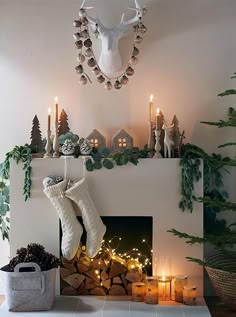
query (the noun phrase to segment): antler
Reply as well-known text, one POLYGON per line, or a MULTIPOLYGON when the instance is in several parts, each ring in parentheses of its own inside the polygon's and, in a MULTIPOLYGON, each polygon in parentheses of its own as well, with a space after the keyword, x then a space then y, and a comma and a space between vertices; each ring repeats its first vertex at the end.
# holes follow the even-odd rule
MULTIPOLYGON (((95 18, 91 17, 87 14, 86 16, 94 32, 95 31, 97 27, 100 32, 102 32, 103 31, 105 27, 103 25, 100 21, 98 17, 95 18)), ((87 0, 83 0, 81 5, 80 9, 83 9, 87 10, 94 9, 94 7, 84 7, 84 5, 87 0)))
POLYGON ((138 0, 134 0, 135 5, 134 9, 133 7, 129 7, 130 10, 132 10, 136 11, 136 13, 135 17, 132 18, 126 21, 124 21, 125 13, 122 14, 121 21, 119 26, 120 28, 132 25, 134 23, 138 22, 140 17, 142 17, 142 9, 140 4, 138 0))

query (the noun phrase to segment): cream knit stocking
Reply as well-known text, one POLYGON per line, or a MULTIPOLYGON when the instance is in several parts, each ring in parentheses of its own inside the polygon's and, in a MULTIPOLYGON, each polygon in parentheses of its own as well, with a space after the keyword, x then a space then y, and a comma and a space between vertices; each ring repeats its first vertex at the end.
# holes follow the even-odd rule
POLYGON ((79 246, 81 237, 83 230, 81 225, 77 219, 73 208, 72 203, 65 195, 65 191, 67 186, 67 181, 65 180, 57 184, 50 186, 44 189, 44 192, 51 202, 57 211, 59 217, 61 221, 62 229, 62 243, 61 248, 63 256, 67 259, 70 260, 75 256, 79 246))
POLYGON ((100 249, 102 243, 103 237, 106 231, 106 228, 101 219, 95 207, 88 190, 88 186, 87 182, 84 178, 76 183, 70 188, 65 192, 66 198, 67 197, 74 201, 80 208, 84 225, 87 232, 86 252, 89 257, 94 257, 100 249))

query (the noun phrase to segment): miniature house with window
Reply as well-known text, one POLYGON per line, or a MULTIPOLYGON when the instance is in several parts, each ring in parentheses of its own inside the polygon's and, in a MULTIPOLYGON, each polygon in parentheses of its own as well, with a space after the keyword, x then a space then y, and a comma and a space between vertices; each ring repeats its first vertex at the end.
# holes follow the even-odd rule
POLYGON ((121 151, 127 149, 132 149, 133 147, 133 138, 124 130, 122 129, 118 131, 119 132, 115 134, 112 139, 112 150, 115 151, 121 151))
POLYGON ((89 134, 87 138, 89 141, 92 147, 98 149, 98 148, 102 148, 106 147, 106 141, 105 137, 98 131, 99 130, 93 129, 93 131, 89 134))

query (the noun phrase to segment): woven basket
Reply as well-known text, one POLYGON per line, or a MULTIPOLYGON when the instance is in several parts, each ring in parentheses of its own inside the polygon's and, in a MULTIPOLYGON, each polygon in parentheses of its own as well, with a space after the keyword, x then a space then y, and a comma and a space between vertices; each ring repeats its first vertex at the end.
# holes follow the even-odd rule
POLYGON ((206 266, 205 268, 218 295, 228 308, 236 312, 236 256, 229 256, 222 253, 213 255, 208 257, 206 260, 209 266, 206 266), (217 268, 208 267, 210 266, 216 267, 217 268))

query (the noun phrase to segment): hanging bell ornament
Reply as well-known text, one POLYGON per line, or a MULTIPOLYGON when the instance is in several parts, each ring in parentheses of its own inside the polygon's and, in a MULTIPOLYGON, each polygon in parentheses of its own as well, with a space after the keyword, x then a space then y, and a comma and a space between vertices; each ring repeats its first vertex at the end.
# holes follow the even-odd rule
POLYGON ((107 81, 106 85, 105 83, 105 89, 107 90, 111 90, 112 88, 112 83, 110 81, 107 81))
POLYGON ((74 33, 73 36, 74 40, 78 41, 79 39, 80 41, 81 35, 78 31, 77 33, 74 33))
POLYGON ((88 48, 92 47, 92 41, 90 39, 86 39, 84 42, 84 46, 88 48))
POLYGON ((129 78, 128 80, 127 76, 123 75, 120 81, 122 85, 124 85, 128 84, 129 78))
POLYGON ((90 58, 88 61, 88 66, 90 67, 94 67, 96 64, 96 62, 94 58, 90 58))
POLYGON ((144 7, 142 9, 142 16, 145 16, 147 13, 147 9, 148 8, 144 7))
POLYGON ((94 67, 92 71, 96 76, 100 73, 100 69, 96 66, 97 67, 94 67))
POLYGON ((141 44, 143 40, 143 38, 139 35, 137 35, 134 41, 135 41, 136 44, 141 44))
POLYGON ((147 32, 147 27, 146 26, 142 24, 140 28, 140 32, 144 34, 145 33, 147 32))
POLYGON ((83 47, 83 43, 80 39, 79 41, 77 41, 76 40, 75 45, 77 49, 81 49, 83 47))
POLYGON ((139 30, 139 25, 138 24, 133 26, 133 30, 134 32, 138 32, 139 30))
POLYGON ((82 20, 82 24, 83 26, 87 26, 88 24, 88 20, 85 16, 82 20))
POLYGON ((138 59, 134 56, 133 55, 130 59, 130 64, 132 65, 136 65, 138 63, 138 59))
POLYGON ((118 90, 121 89, 122 85, 120 81, 118 79, 115 81, 114 88, 118 90))
POLYGON ((86 49, 84 53, 86 57, 90 57, 93 56, 93 52, 91 48, 87 48, 89 49, 86 49))
POLYGON ((130 66, 126 69, 126 73, 128 76, 132 76, 134 73, 134 69, 130 66))
POLYGON ((98 29, 98 24, 96 24, 96 28, 94 32, 94 35, 97 39, 100 34, 99 30, 98 29))
POLYGON ((73 22, 73 26, 76 27, 80 27, 82 24, 83 23, 79 20, 74 20, 73 22))
POLYGON ((97 80, 99 83, 103 83, 105 80, 104 76, 102 75, 100 75, 97 79, 97 80))
POLYGON ((83 74, 82 76, 81 76, 79 81, 81 85, 86 85, 88 80, 87 79, 83 74))
POLYGON ((89 37, 88 29, 87 31, 86 29, 81 32, 81 36, 86 39, 87 38, 89 37))
POLYGON ((85 56, 83 54, 79 53, 79 56, 78 54, 77 60, 81 63, 83 63, 85 60, 85 56))
POLYGON ((78 74, 82 74, 84 72, 83 67, 81 64, 77 66, 76 65, 75 69, 78 74))
POLYGON ((138 48, 134 46, 133 49, 132 56, 137 56, 139 53, 139 49, 138 48))
POLYGON ((81 19, 86 17, 87 15, 86 10, 82 8, 79 10, 79 16, 81 19))

